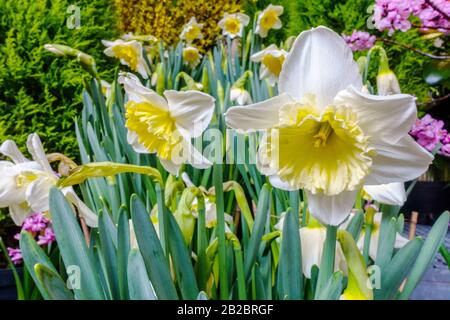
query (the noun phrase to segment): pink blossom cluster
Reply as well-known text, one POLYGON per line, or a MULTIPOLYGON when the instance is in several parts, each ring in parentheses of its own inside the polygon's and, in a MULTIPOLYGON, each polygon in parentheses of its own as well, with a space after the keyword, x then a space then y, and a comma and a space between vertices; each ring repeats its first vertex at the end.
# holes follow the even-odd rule
POLYGON ((374 11, 374 19, 375 25, 378 30, 383 31, 388 30, 390 36, 395 30, 408 31, 411 27, 411 22, 408 20, 412 12, 410 0, 376 0, 374 11))
POLYGON ((446 34, 450 33, 450 1, 446 0, 376 0, 374 11, 374 22, 377 29, 381 31, 387 30, 390 36, 396 30, 406 31, 410 29, 412 25, 409 19, 411 15, 413 15, 419 18, 423 29, 436 29, 446 34))
MULTIPOLYGON (((37 236, 37 243, 42 246, 48 245, 55 241, 55 235, 50 225, 50 220, 45 217, 42 213, 34 213, 26 218, 23 223, 21 230, 29 232, 35 237, 37 236)), ((8 247, 7 250, 12 262, 15 264, 20 264, 22 261, 22 254, 20 248, 12 248, 8 247)), ((17 240, 21 239, 20 238, 20 232, 13 237, 17 240)))
POLYGON ((369 49, 374 46, 376 40, 375 36, 363 31, 354 30, 352 34, 350 35, 343 35, 343 37, 346 42, 352 50, 353 51, 360 51, 369 49))
POLYGON ((433 151, 439 143, 443 144, 439 151, 440 154, 450 157, 450 135, 446 129, 444 129, 444 121, 435 119, 428 114, 421 118, 422 119, 417 119, 410 133, 417 141, 421 146, 430 151, 433 151))

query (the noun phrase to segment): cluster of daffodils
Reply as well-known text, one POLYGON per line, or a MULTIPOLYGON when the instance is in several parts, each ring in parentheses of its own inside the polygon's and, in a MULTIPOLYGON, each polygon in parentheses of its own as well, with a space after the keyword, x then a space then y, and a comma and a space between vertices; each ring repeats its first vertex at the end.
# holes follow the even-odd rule
MULTIPOLYGON (((56 186, 61 176, 53 170, 46 155, 39 137, 37 134, 31 134, 28 139, 27 143, 28 151, 32 156, 32 160, 27 159, 20 151, 14 142, 10 140, 5 141, 0 147, 0 153, 5 156, 11 159, 11 161, 1 161, 0 164, 1 181, 0 186, 0 208, 8 208, 11 217, 17 226, 22 226, 28 217, 34 213, 41 213, 47 216, 49 209, 49 193, 51 188, 56 186)), ((90 210, 86 205, 77 195, 72 187, 61 188, 61 190, 69 202, 73 205, 74 213, 78 213, 79 217, 83 219, 88 226, 97 227, 97 215, 90 210)))

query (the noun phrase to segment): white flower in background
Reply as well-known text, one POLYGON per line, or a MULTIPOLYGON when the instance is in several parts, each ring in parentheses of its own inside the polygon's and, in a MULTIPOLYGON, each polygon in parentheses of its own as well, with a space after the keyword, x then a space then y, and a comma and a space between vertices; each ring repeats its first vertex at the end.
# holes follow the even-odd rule
POLYGON ((279 16, 283 14, 283 7, 279 5, 275 5, 269 4, 269 6, 261 12, 258 16, 257 24, 256 28, 255 33, 259 35, 263 38, 267 37, 268 31, 271 29, 280 29, 282 26, 281 19, 280 21, 279 16))
MULTIPOLYGON (((12 218, 16 225, 21 225, 27 216, 35 212, 39 212, 43 213, 49 211, 49 195, 50 189, 56 185, 59 179, 51 167, 48 161, 40 139, 38 135, 34 133, 28 136, 27 147, 34 161, 28 160, 19 150, 14 142, 10 140, 5 141, 0 147, 0 153, 7 157, 11 158, 12 162, 6 161, 0 161, 0 208, 9 207, 9 211, 12 218)), ((61 189, 67 200, 75 206, 78 210, 79 215, 83 218, 90 227, 97 227, 97 217, 79 198, 71 187, 61 189)))
POLYGON ((231 102, 235 102, 236 104, 241 106, 252 103, 252 100, 249 92, 243 88, 236 87, 232 87, 230 91, 230 100, 231 102))
POLYGON ((211 162, 202 155, 191 143, 191 138, 199 137, 209 125, 213 115, 215 103, 215 99, 209 95, 198 91, 190 90, 179 92, 172 90, 164 91, 165 99, 152 90, 142 85, 135 77, 128 75, 122 75, 119 81, 123 84, 129 99, 125 105, 126 113, 126 126, 128 130, 127 140, 137 153, 156 153, 165 169, 175 176, 182 163, 188 163, 197 168, 201 169, 211 166, 211 162))
POLYGON ((223 18, 218 23, 219 27, 222 28, 222 32, 223 36, 228 36, 232 39, 236 37, 242 37, 243 30, 248 24, 250 20, 249 16, 242 13, 235 13, 231 14, 225 13, 223 18))
POLYGON ((107 100, 111 97, 112 87, 111 89, 111 84, 104 80, 102 80, 100 81, 102 94, 105 96, 106 100, 107 100))
POLYGON ((324 26, 300 33, 287 57, 280 74, 279 85, 279 95, 262 102, 243 107, 236 106, 228 109, 225 118, 229 127, 245 131, 267 130, 265 139, 261 141, 258 153, 258 169, 267 176, 275 187, 290 190, 304 189, 307 193, 309 209, 313 216, 325 224, 338 225, 348 217, 353 206, 357 192, 365 185, 377 185, 412 180, 427 170, 434 157, 407 135, 417 116, 414 96, 404 94, 378 96, 362 93, 362 80, 350 49, 339 35, 324 26))
POLYGON ((272 44, 261 51, 256 53, 251 56, 251 60, 255 62, 261 62, 260 73, 260 79, 267 79, 270 85, 273 86, 277 83, 280 74, 286 57, 288 53, 284 49, 279 49, 276 45, 272 44))
POLYGON ((181 39, 187 41, 185 42, 190 43, 193 41, 197 39, 202 39, 203 37, 201 30, 202 29, 204 24, 202 24, 198 23, 195 17, 191 17, 191 18, 188 23, 184 25, 181 33, 180 36, 181 39))
POLYGON ((102 40, 102 43, 107 47, 104 51, 105 54, 110 57, 114 57, 120 59, 121 64, 129 66, 132 71, 137 72, 146 80, 150 71, 146 63, 143 55, 143 51, 142 44, 136 40, 126 41, 119 39, 118 40, 112 41, 102 40))
POLYGON ((190 46, 185 48, 184 48, 182 53, 183 61, 188 64, 191 68, 193 68, 199 64, 202 57, 202 56, 197 48, 190 46))
MULTIPOLYGON (((370 240, 369 255, 374 262, 376 259, 379 239, 381 222, 382 218, 382 212, 377 212, 374 216, 373 225, 370 240)), ((401 235, 401 234, 397 232, 396 235, 394 246, 395 249, 400 249, 410 241, 401 235)), ((365 234, 364 229, 361 233, 357 243, 358 248, 362 251, 364 246, 364 240, 365 234)))
MULTIPOLYGON (((302 263, 302 267, 303 273, 307 278, 311 278, 311 270, 314 265, 320 266, 326 235, 326 228, 317 221, 312 218, 308 224, 308 225, 299 229, 299 233, 301 245, 302 263)), ((340 270, 347 274, 347 268, 344 256, 339 242, 336 242, 335 265, 335 271, 340 270)), ((274 227, 278 231, 282 232, 285 218, 285 213, 282 213, 278 222, 274 227)))

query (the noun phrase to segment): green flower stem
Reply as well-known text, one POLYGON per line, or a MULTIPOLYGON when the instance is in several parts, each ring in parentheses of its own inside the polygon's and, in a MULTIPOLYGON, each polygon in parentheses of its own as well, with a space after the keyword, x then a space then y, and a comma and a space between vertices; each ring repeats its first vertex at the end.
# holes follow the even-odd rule
POLYGON ((335 252, 336 247, 337 231, 337 226, 326 225, 326 239, 324 245, 324 249, 322 255, 317 283, 316 292, 315 297, 317 298, 325 287, 328 281, 332 275, 334 270, 335 252))
POLYGON ((206 270, 207 272, 207 266, 206 268, 207 262, 206 256, 207 242, 206 230, 205 213, 205 207, 204 200, 203 196, 197 196, 198 205, 198 209, 197 232, 197 244, 198 266, 198 282, 199 290, 205 291, 206 289, 207 276, 206 270))
POLYGON ((219 279, 220 299, 224 300, 228 298, 229 294, 228 289, 227 265, 226 252, 225 223, 224 208, 223 185, 223 179, 222 175, 223 169, 223 164, 217 164, 217 163, 213 165, 213 179, 215 188, 216 198, 217 222, 217 227, 219 262, 219 279))
POLYGON ((167 223, 166 219, 165 208, 165 202, 164 191, 162 187, 157 183, 156 186, 157 201, 158 209, 158 217, 159 231, 161 242, 162 247, 165 254, 168 259, 167 249, 168 247, 168 242, 166 228, 167 223))

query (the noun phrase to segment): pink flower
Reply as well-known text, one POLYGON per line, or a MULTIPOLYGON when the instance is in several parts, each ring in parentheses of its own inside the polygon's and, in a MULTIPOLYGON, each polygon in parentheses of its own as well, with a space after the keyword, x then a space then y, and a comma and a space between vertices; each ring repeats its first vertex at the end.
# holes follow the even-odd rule
POLYGON ((22 226, 22 230, 25 230, 31 232, 39 232, 43 230, 47 227, 48 222, 50 221, 41 214, 43 213, 35 213, 26 218, 22 226))
POLYGON ((444 125, 444 121, 434 119, 428 114, 421 119, 417 119, 410 132, 411 135, 416 138, 417 142, 422 146, 428 150, 432 151, 436 148, 437 144, 447 139, 447 130, 443 129, 444 125))
POLYGON ((42 246, 43 245, 48 245, 55 241, 55 235, 51 227, 47 227, 45 230, 43 235, 39 235, 37 243, 42 246))
POLYGON ((450 143, 443 145, 440 150, 440 154, 441 154, 447 157, 450 157, 450 143))
POLYGON ((375 44, 376 38, 374 35, 371 35, 367 32, 354 30, 352 34, 350 36, 348 35, 343 35, 343 37, 346 42, 352 50, 353 51, 360 51, 364 50, 369 49, 375 44))
POLYGON ((383 31, 388 30, 389 35, 392 35, 395 30, 407 31, 411 28, 411 24, 409 20, 408 20, 412 12, 410 1, 406 0, 376 0, 374 11, 374 19, 375 25, 378 30, 383 31))
POLYGON ((7 250, 8 250, 8 254, 10 257, 13 263, 16 264, 16 265, 21 263, 23 258, 22 255, 21 250, 18 248, 12 248, 8 247, 7 250))
POLYGON ((417 16, 421 21, 424 30, 435 29, 446 34, 450 33, 450 21, 441 13, 444 13, 448 16, 450 16, 450 2, 447 0, 411 0, 411 7, 413 14, 417 16))

